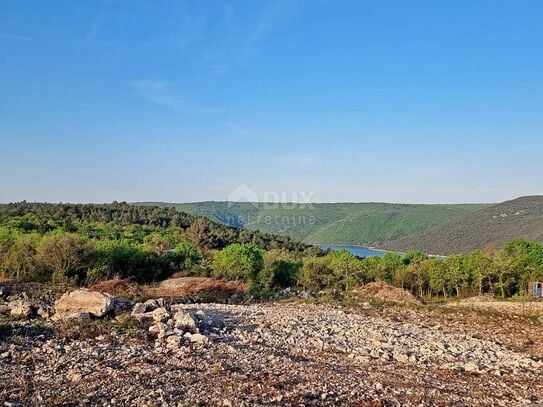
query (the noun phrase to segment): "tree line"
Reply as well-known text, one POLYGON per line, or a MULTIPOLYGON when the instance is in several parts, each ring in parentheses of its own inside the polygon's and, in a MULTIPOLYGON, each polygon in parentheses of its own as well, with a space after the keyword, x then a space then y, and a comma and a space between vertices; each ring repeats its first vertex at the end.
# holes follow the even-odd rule
POLYGON ((541 281, 543 277, 543 244, 515 238, 499 249, 490 247, 465 254, 459 254, 444 258, 431 257, 419 252, 411 252, 406 254, 388 253, 381 257, 372 256, 364 258, 360 258, 347 251, 330 251, 324 256, 303 255, 272 250, 265 252, 254 246, 238 244, 227 247, 218 253, 212 266, 215 275, 225 278, 245 280, 258 287, 271 288, 295 286, 314 292, 326 290, 347 291, 369 282, 380 281, 408 290, 420 297, 458 297, 487 294, 491 294, 502 298, 528 294, 528 283, 532 281, 541 281))
POLYGON ((86 285, 115 277, 132 278, 141 282, 159 281, 177 273, 208 276, 247 281, 256 290, 273 290, 286 287, 297 287, 310 291, 346 291, 372 281, 383 281, 410 291, 421 297, 456 297, 489 293, 502 297, 527 294, 528 282, 543 279, 543 247, 540 243, 514 239, 500 248, 491 247, 445 258, 435 258, 416 252, 404 254, 388 253, 382 257, 359 258, 346 251, 325 252, 287 237, 226 227, 202 218, 178 212, 172 208, 143 207, 119 203, 99 205, 21 203, 0 205, 0 273, 2 277, 25 281, 40 281, 86 285))
POLYGON ((233 243, 252 244, 263 250, 279 248, 288 252, 311 253, 319 250, 288 237, 227 227, 200 217, 190 215, 168 208, 130 205, 126 203, 98 204, 53 204, 20 202, 0 206, 0 273, 3 277, 26 281, 47 281, 80 284, 89 284, 116 276, 148 282, 164 279, 176 272, 206 273, 215 252, 233 243))

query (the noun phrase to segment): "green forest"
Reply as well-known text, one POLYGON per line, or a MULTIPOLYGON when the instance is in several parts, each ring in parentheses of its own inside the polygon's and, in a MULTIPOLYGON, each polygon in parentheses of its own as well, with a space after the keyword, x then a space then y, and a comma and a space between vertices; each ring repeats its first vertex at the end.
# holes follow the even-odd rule
POLYGON ((212 261, 215 252, 233 243, 252 244, 262 250, 280 249, 288 252, 301 253, 319 251, 313 247, 306 245, 287 236, 279 236, 224 226, 203 218, 179 212, 172 208, 146 207, 129 205, 125 203, 99 204, 52 204, 19 202, 11 204, 0 205, 0 271, 3 277, 24 281, 48 281, 87 285, 116 276, 123 278, 132 278, 140 282, 151 282, 164 279, 177 272, 205 273, 212 261))
POLYGON ((359 258, 346 251, 325 252, 287 237, 225 226, 197 216, 179 212, 174 208, 129 205, 125 203, 99 204, 47 204, 22 202, 0 206, 0 273, 4 279, 87 285, 116 277, 133 279, 138 282, 147 283, 163 280, 175 274, 208 276, 248 282, 255 292, 264 293, 287 287, 294 287, 314 292, 324 291, 343 292, 372 281, 382 281, 409 290, 419 297, 458 297, 488 293, 503 297, 527 294, 528 282, 543 278, 543 245, 515 238, 500 248, 491 247, 445 258, 430 257, 420 252, 411 252, 404 255, 389 253, 382 257, 359 258))
POLYGON ((305 242, 314 244, 353 245, 374 246, 420 233, 436 225, 442 225, 452 220, 459 219, 488 206, 483 204, 410 204, 374 203, 321 203, 301 204, 291 203, 285 204, 237 202, 205 202, 173 204, 175 203, 140 203, 155 206, 174 207, 180 211, 202 216, 223 224, 253 230, 259 230, 271 233, 287 235, 305 242))

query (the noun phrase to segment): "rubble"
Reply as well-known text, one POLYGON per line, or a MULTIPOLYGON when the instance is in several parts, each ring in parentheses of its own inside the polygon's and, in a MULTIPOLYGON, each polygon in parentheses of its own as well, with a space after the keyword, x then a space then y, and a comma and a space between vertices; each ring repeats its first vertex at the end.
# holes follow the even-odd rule
MULTIPOLYGON (((59 339, 46 331, 25 336, 24 341, 13 341, 10 336, 0 336, 0 357, 9 363, 0 363, 0 402, 44 405, 68 403, 84 405, 292 405, 385 405, 389 406, 450 405, 523 405, 540 403, 543 386, 540 382, 542 367, 538 357, 514 350, 488 335, 485 339, 461 332, 446 332, 437 326, 423 323, 431 320, 425 312, 414 309, 398 311, 394 308, 384 308, 383 315, 375 308, 360 311, 335 306, 300 303, 270 303, 246 305, 212 304, 168 304, 160 299, 134 305, 132 315, 151 315, 144 319, 150 331, 148 339, 115 332, 86 339, 59 339)), ((26 321, 12 322, 25 327, 26 321)))
POLYGON ((33 305, 29 300, 21 299, 16 299, 8 302, 7 306, 12 316, 20 317, 29 318, 34 314, 34 309, 33 305))
POLYGON ((20 294, 10 298, 7 303, 7 307, 9 310, 11 315, 15 317, 28 319, 38 317, 46 319, 51 317, 53 315, 54 311, 52 307, 41 299, 32 299, 24 292, 20 294))

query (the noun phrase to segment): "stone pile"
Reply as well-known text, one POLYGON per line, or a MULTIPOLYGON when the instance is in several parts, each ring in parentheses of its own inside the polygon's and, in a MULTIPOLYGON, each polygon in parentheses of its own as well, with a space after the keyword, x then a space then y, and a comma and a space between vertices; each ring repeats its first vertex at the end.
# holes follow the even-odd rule
POLYGON ((39 317, 45 319, 49 318, 53 315, 54 311, 52 307, 47 302, 42 299, 31 299, 24 291, 23 293, 9 297, 9 301, 5 304, 11 316, 19 318, 27 319, 39 317))
POLYGON ((157 337, 157 345, 165 344, 167 349, 176 351, 182 349, 184 345, 204 345, 208 343, 212 337, 217 337, 224 326, 223 321, 216 316, 212 316, 208 314, 201 309, 183 309, 178 306, 167 306, 163 298, 149 300, 143 303, 136 303, 132 309, 131 316, 140 321, 151 321, 149 332, 157 337))

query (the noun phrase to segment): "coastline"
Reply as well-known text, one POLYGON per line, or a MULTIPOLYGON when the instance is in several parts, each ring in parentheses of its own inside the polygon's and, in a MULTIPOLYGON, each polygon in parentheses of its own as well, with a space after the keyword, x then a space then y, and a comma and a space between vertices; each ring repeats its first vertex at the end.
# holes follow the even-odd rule
POLYGON ((325 243, 320 243, 306 242, 306 244, 316 246, 327 246, 348 247, 353 247, 366 249, 385 252, 392 253, 398 253, 405 254, 405 252, 401 252, 390 250, 375 246, 367 246, 356 244, 347 244, 325 243))
MULTIPOLYGON (((323 246, 334 247, 350 247, 364 249, 385 253, 392 253, 397 254, 403 256, 407 254, 407 252, 403 252, 390 250, 375 246, 367 246, 352 244, 324 244, 306 243, 308 244, 321 247, 323 246)), ((445 255, 427 253, 423 253, 432 258, 441 258, 443 259, 449 257, 445 255)))

